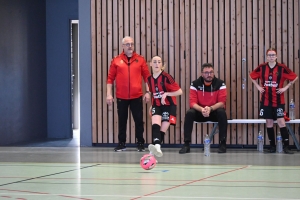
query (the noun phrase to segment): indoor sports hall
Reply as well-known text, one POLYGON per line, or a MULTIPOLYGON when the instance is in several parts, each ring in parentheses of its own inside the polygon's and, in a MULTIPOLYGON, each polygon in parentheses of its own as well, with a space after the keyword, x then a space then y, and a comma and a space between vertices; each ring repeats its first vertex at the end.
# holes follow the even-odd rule
MULTIPOLYGON (((289 102, 294 102, 294 119, 287 123, 290 149, 295 154, 273 153, 261 153, 256 150, 259 131, 264 137, 264 149, 270 148, 266 123, 259 121, 261 93, 248 75, 262 63, 266 63, 269 56, 273 57, 274 63, 281 63, 299 76, 300 38, 300 0, 0 0, 0 199, 31 200, 134 200, 138 199, 151 200, 201 199, 206 200, 300 200, 300 147, 299 143, 300 123, 300 81, 291 82, 285 81, 283 86, 289 88, 280 90, 287 119, 292 111, 289 102), (144 135, 146 152, 137 152, 136 124, 129 111, 126 130, 126 151, 115 153, 114 148, 120 144, 116 84, 112 84, 111 106, 107 103, 108 90, 108 75, 112 59, 124 52, 124 45, 141 55, 134 63, 144 59, 151 71, 150 64, 154 56, 159 56, 165 65, 165 70, 181 88, 182 94, 177 96, 176 123, 166 131, 162 146, 163 156, 157 158, 156 166, 150 170, 144 170, 140 165, 141 156, 149 153, 148 144, 153 142, 152 133, 152 119, 149 113, 150 103, 142 102, 144 135), (212 75, 224 81, 227 93, 225 110, 228 120, 226 143, 227 153, 217 153, 220 140, 219 127, 212 123, 194 123, 191 138, 191 153, 178 154, 184 143, 184 128, 185 116, 190 107, 190 83, 203 75, 201 67, 204 63, 212 63, 214 71, 207 71, 205 75, 212 75), (205 136, 212 133, 211 156, 204 156, 203 145, 205 136), (126 44, 121 41, 129 35, 134 41, 126 44), (272 56, 265 53, 270 47, 277 50, 272 56)), ((145 83, 141 81, 143 95, 148 93, 145 83)), ((274 124, 275 133, 281 132, 278 126, 274 124)))

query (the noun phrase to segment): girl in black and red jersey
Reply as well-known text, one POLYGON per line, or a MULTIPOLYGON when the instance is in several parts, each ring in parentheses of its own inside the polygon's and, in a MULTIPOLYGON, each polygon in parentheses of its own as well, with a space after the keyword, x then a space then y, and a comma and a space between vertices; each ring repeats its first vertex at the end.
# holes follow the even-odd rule
POLYGON ((150 109, 152 122, 152 133, 153 143, 148 146, 149 152, 159 157, 163 155, 161 148, 162 137, 169 127, 170 123, 175 125, 176 121, 176 96, 181 95, 182 91, 178 84, 177 84, 172 76, 162 70, 164 69, 161 57, 155 55, 152 59, 150 64, 152 68, 152 75, 147 78, 147 82, 149 89, 152 94, 152 105, 150 109))
POLYGON ((275 120, 277 120, 277 123, 280 128, 280 130, 284 143, 284 153, 289 154, 293 154, 293 152, 289 150, 289 137, 285 122, 284 116, 285 108, 284 93, 299 77, 284 64, 277 62, 277 51, 273 48, 271 48, 266 51, 267 60, 268 62, 260 64, 255 70, 250 73, 250 78, 261 94, 259 116, 266 119, 267 131, 271 147, 268 152, 271 153, 276 153, 275 140, 275 135, 273 125, 275 120), (284 82, 287 80, 291 81, 286 85, 284 87, 284 82), (261 86, 255 80, 260 78, 261 86))

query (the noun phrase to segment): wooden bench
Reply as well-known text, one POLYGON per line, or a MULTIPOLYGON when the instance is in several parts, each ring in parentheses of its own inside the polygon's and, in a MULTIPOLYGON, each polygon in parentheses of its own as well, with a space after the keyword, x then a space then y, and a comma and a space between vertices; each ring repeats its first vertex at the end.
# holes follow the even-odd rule
MULTIPOLYGON (((228 120, 228 124, 262 124, 266 123, 266 120, 264 119, 230 119, 232 120, 228 120)), ((294 119, 296 120, 291 120, 286 122, 286 126, 290 135, 291 135, 296 146, 298 150, 300 150, 300 146, 298 141, 295 135, 293 130, 290 125, 291 124, 300 124, 300 119, 294 119)), ((197 123, 213 123, 214 125, 212 130, 210 134, 209 133, 210 140, 212 140, 214 135, 217 133, 216 131, 218 124, 218 122, 206 121, 208 122, 194 122, 197 123)), ((277 123, 275 120, 274 123, 277 123)))

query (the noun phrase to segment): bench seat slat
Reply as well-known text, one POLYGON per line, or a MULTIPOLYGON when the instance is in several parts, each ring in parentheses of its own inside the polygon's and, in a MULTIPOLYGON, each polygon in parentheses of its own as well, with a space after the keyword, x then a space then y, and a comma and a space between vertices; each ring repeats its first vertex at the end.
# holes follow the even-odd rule
MULTIPOLYGON (((258 123, 262 124, 266 123, 266 120, 264 119, 230 119, 232 120, 228 120, 228 124, 258 124, 258 123)), ((291 124, 298 124, 300 123, 300 119, 294 119, 296 120, 291 120, 286 122, 286 126, 288 130, 288 131, 292 137, 298 150, 300 150, 300 145, 295 135, 293 130, 290 125, 291 124)), ((213 130, 212 131, 209 136, 211 140, 216 133, 216 129, 218 125, 216 124, 219 122, 206 121, 208 122, 196 122, 196 121, 193 123, 210 123, 214 124, 213 130)), ((274 123, 277 123, 275 120, 274 123)))

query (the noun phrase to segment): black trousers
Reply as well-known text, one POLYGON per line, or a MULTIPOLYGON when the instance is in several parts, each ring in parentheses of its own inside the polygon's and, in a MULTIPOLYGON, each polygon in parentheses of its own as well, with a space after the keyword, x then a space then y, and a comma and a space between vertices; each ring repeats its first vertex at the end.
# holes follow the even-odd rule
POLYGON ((145 141, 143 137, 144 128, 143 115, 143 102, 142 97, 139 97, 139 98, 127 100, 121 99, 117 99, 117 108, 119 127, 119 132, 118 136, 119 142, 123 142, 126 143, 126 134, 128 115, 128 107, 130 108, 135 124, 135 135, 137 139, 137 143, 138 142, 144 143, 145 141))
POLYGON ((193 126, 194 121, 201 122, 209 121, 218 122, 219 128, 219 135, 220 141, 226 142, 227 134, 227 116, 225 110, 226 109, 220 108, 216 110, 215 110, 212 112, 211 112, 209 117, 204 117, 201 112, 197 111, 194 109, 192 109, 188 110, 185 116, 184 127, 184 142, 186 143, 190 143, 191 141, 191 137, 193 126))

